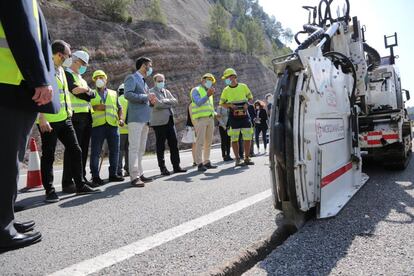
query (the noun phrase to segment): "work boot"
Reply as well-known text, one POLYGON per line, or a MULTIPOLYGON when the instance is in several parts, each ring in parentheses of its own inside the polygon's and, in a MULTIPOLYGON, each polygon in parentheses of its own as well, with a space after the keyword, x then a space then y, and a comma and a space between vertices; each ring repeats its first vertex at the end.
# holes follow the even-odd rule
POLYGON ((142 175, 140 176, 140 180, 144 182, 145 183, 153 182, 153 178, 149 177, 144 177, 146 176, 142 175))
POLYGON ((173 173, 183 173, 187 172, 187 170, 182 168, 179 166, 177 167, 175 167, 173 171, 175 172, 173 173))
POLYGON ((241 162, 241 159, 240 158, 236 158, 235 165, 235 167, 244 166, 245 164, 241 162))
POLYGON ((145 187, 145 183, 139 178, 137 178, 131 181, 131 185, 134 187, 136 187, 140 188, 145 187))

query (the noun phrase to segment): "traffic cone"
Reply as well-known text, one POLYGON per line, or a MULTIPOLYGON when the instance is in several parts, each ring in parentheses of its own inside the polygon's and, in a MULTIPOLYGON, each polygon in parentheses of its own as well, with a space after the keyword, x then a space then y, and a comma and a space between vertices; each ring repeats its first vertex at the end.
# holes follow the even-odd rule
POLYGON ((28 167, 27 176, 27 181, 26 186, 23 190, 23 191, 43 186, 42 185, 42 181, 40 167, 40 160, 38 151, 36 143, 34 138, 32 137, 30 140, 30 150, 28 167))

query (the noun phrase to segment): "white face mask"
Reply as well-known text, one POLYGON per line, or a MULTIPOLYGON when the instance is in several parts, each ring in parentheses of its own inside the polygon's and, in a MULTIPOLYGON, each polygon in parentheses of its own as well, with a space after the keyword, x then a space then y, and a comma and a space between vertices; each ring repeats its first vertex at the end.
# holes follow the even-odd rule
POLYGON ((96 82, 96 87, 99 88, 103 88, 105 85, 106 84, 104 80, 100 79, 99 78, 96 82))
POLYGON ((65 59, 62 65, 64 67, 70 67, 72 64, 72 58, 68 58, 66 59, 65 59))

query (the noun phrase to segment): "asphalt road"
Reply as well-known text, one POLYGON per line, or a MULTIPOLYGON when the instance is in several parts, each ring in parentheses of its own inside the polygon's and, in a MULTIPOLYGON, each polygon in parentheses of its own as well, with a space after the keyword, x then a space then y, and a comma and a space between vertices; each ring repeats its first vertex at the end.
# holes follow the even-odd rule
POLYGON ((414 159, 412 159, 406 171, 390 171, 377 164, 366 165, 364 171, 370 176, 370 180, 335 218, 323 220, 314 220, 309 222, 299 231, 287 239, 285 243, 272 252, 265 260, 259 263, 244 275, 383 275, 414 275, 414 159))
MULTIPOLYGON (((143 188, 134 188, 126 181, 122 183, 109 183, 102 187, 102 193, 82 196, 62 195, 60 202, 53 204, 44 204, 44 191, 40 189, 18 195, 17 204, 26 208, 16 214, 18 220, 34 219, 37 225, 35 229, 43 233, 43 241, 27 248, 0 254, 0 275, 45 275, 55 273, 59 275, 190 275, 203 273, 219 266, 252 244, 269 236, 276 229, 275 218, 277 212, 273 209, 270 198, 267 156, 263 155, 255 158, 256 165, 250 168, 234 168, 234 163, 222 163, 219 149, 213 149, 212 159, 219 167, 201 174, 193 168, 189 167, 192 163, 191 152, 181 153, 182 165, 190 170, 185 174, 177 174, 160 178, 143 188)), ((151 155, 144 160, 145 176, 155 176, 159 174, 155 157, 151 155)), ((60 191, 61 171, 57 170, 55 181, 57 191, 60 191)), ((25 176, 23 171, 19 187, 24 186, 25 176)), ((107 165, 102 170, 103 175, 107 176, 107 165)))

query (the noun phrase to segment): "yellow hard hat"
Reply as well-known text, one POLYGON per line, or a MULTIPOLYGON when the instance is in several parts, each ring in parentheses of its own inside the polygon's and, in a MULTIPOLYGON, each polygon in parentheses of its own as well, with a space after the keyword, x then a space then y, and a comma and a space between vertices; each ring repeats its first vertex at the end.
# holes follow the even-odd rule
POLYGON ((213 74, 209 73, 204 74, 201 79, 202 80, 208 78, 212 79, 214 85, 216 82, 216 80, 213 74))
POLYGON ((222 77, 220 78, 223 80, 229 77, 230 76, 234 75, 237 76, 237 75, 236 71, 232 68, 227 68, 224 72, 222 77))
POLYGON ((93 73, 92 80, 96 81, 95 80, 98 76, 102 76, 106 78, 104 79, 107 79, 107 77, 106 73, 102 70, 97 70, 93 73))

